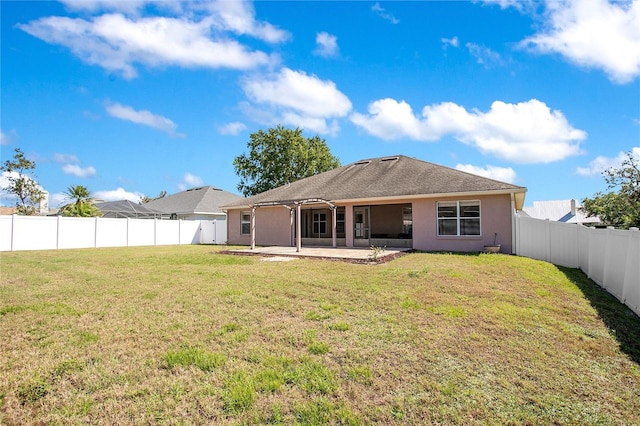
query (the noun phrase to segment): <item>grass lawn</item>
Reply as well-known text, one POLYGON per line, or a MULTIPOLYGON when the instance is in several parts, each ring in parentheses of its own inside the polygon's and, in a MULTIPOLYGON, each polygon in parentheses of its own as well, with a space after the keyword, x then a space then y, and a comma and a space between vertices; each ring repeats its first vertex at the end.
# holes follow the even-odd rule
POLYGON ((215 246, 181 246, 1 253, 0 262, 0 424, 497 424, 548 424, 599 425, 640 424, 640 319, 577 271, 534 260, 504 255, 409 254, 385 264, 367 265, 308 259, 285 262, 262 262, 259 258, 221 254, 215 246))

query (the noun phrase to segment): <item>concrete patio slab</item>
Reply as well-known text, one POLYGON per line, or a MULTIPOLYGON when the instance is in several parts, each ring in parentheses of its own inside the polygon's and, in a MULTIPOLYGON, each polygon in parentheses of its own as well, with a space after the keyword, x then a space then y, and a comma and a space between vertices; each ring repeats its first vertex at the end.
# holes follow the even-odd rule
MULTIPOLYGON (((269 246, 267 247, 257 247, 252 250, 251 248, 227 250, 223 253, 243 255, 268 256, 303 258, 316 258, 340 260, 362 263, 370 262, 373 252, 370 248, 324 247, 302 247, 298 253, 295 247, 269 246)), ((379 253, 377 257, 377 262, 384 262, 395 258, 411 250, 408 248, 385 248, 383 252, 379 253)))

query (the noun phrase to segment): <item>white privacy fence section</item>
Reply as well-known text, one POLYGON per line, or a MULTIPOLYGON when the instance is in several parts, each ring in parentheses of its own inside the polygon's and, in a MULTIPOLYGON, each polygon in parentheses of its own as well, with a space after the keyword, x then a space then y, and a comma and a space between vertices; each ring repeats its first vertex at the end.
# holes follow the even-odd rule
POLYGON ((601 229, 589 228, 584 226, 517 216, 516 221, 516 231, 517 235, 516 254, 523 256, 550 262, 557 265, 581 269, 590 278, 632 309, 636 314, 640 315, 640 230, 633 228, 629 230, 617 230, 613 228, 601 229))
POLYGON ((15 215, 9 216, 0 216, 0 251, 40 250, 82 248, 196 244, 225 244, 227 239, 226 220, 180 220, 93 218, 22 216, 15 215))

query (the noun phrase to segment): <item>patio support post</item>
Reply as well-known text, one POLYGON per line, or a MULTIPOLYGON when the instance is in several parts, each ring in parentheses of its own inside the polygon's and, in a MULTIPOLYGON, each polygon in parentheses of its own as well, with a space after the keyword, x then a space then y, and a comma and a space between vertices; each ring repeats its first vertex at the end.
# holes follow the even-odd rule
POLYGON ((301 204, 297 202, 296 207, 296 252, 300 252, 301 248, 301 204))
POLYGON ((250 224, 251 244, 251 250, 255 250, 255 215, 256 207, 252 206, 251 210, 250 219, 250 224))
POLYGON ((332 242, 333 248, 337 248, 337 238, 336 234, 337 224, 337 209, 336 205, 331 207, 332 217, 332 242))

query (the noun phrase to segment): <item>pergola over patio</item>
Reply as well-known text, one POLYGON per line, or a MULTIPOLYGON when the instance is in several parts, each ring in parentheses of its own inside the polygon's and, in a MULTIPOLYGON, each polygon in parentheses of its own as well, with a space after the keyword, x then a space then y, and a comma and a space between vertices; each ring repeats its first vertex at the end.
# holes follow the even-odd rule
POLYGON ((301 228, 301 206, 305 204, 325 204, 330 208, 332 215, 332 246, 337 248, 337 236, 336 232, 337 222, 337 217, 336 213, 337 207, 331 201, 319 198, 309 198, 307 199, 282 201, 264 202, 257 203, 250 206, 251 218, 250 226, 251 250, 255 250, 255 212, 257 208, 264 207, 283 206, 289 210, 291 227, 293 227, 293 212, 296 211, 296 252, 300 252, 302 235, 301 228))

